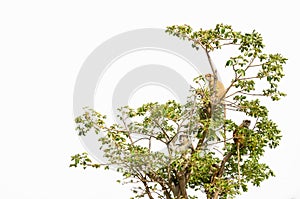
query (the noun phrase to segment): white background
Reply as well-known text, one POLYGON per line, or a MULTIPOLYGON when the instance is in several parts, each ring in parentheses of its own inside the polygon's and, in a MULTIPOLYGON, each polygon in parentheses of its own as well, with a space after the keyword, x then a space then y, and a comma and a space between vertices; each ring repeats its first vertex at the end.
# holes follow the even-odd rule
MULTIPOLYGON (((289 0, 281 1, 261 1, 257 0, 245 1, 155 1, 128 0, 110 1, 13 1, 1 1, 0 6, 0 122, 0 198, 10 199, 20 198, 24 199, 81 198, 95 199, 100 198, 128 198, 131 194, 128 187, 115 183, 121 176, 113 171, 69 169, 70 155, 84 151, 74 130, 72 103, 74 85, 77 75, 84 60, 98 45, 115 35, 137 28, 163 28, 170 25, 187 23, 196 28, 212 28, 219 22, 233 25, 234 29, 244 31, 256 30, 263 34, 267 52, 279 52, 290 59, 285 70, 286 76, 282 83, 281 89, 288 93, 288 97, 271 107, 270 113, 282 130, 283 138, 280 147, 267 153, 264 159, 277 174, 277 178, 272 178, 262 183, 260 188, 250 187, 249 192, 237 198, 247 198, 300 199, 299 168, 300 166, 298 148, 300 138, 298 124, 298 106, 299 78, 298 74, 299 62, 299 8, 296 1, 289 0)), ((214 62, 218 65, 218 57, 214 62)))

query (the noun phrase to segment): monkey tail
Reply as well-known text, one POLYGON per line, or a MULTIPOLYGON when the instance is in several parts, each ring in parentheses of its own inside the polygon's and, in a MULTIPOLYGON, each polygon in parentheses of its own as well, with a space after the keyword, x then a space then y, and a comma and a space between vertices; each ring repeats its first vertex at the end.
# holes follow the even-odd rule
POLYGON ((240 149, 239 151, 240 147, 240 143, 237 143, 237 149, 238 163, 238 177, 239 185, 241 185, 241 180, 240 175, 241 177, 240 172, 240 149))
MULTIPOLYGON (((215 130, 218 131, 219 131, 221 134, 223 138, 223 141, 220 141, 224 143, 224 149, 226 149, 226 143, 227 139, 226 132, 226 111, 225 104, 221 105, 224 107, 223 110, 224 108, 223 113, 222 117, 223 117, 222 121, 223 119, 222 123, 224 123, 219 126, 221 127, 217 127, 219 128, 215 130), (220 132, 222 132, 222 128, 223 130, 223 134, 220 132)), ((212 109, 214 109, 213 107, 212 109)))
POLYGON ((223 124, 224 122, 223 126, 224 134, 224 149, 226 149, 226 138, 227 140, 226 133, 226 108, 224 103, 224 119, 223 124))

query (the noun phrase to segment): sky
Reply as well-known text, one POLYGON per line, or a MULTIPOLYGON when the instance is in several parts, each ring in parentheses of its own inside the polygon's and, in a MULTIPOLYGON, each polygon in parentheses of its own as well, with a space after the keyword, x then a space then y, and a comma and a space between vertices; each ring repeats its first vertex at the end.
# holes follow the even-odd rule
MULTIPOLYGON (((276 172, 276 177, 263 182, 260 187, 250 187, 248 192, 238 197, 245 199, 259 198, 288 199, 300 199, 299 179, 300 175, 298 169, 300 165, 298 150, 300 136, 297 129, 298 119, 298 68, 299 24, 297 20, 300 16, 296 1, 289 0, 279 1, 227 1, 168 1, 113 0, 109 1, 66 1, 62 0, 44 1, 11 1, 0 1, 0 89, 1 93, 0 104, 1 108, 0 149, 0 198, 13 199, 17 198, 28 199, 71 198, 77 199, 85 197, 89 199, 104 198, 128 198, 132 196, 129 185, 122 185, 115 182, 123 177, 116 172, 90 169, 85 170, 69 168, 70 156, 87 150, 75 133, 73 102, 74 87, 79 73, 87 57, 99 46, 112 37, 128 31, 144 28, 164 28, 169 25, 188 24, 196 28, 212 28, 218 23, 231 24, 235 30, 250 32, 254 29, 262 34, 267 52, 274 53, 279 52, 289 59, 285 68, 285 75, 280 88, 289 95, 278 103, 269 105, 271 118, 278 123, 283 135, 282 143, 277 149, 267 152, 263 159, 276 172)), ((138 103, 147 92, 168 97, 173 95, 156 85, 156 87, 144 87, 131 96, 131 104, 138 103)), ((95 94, 96 107, 111 102, 99 93, 95 94)), ((222 64, 224 56, 220 54, 213 58, 216 65, 222 64)), ((121 60, 129 66, 140 55, 121 60)), ((110 76, 113 80, 122 73, 115 69, 110 76)), ((164 61, 164 53, 150 56, 159 57, 157 64, 164 61)), ((97 88, 109 91, 113 88, 97 88)))

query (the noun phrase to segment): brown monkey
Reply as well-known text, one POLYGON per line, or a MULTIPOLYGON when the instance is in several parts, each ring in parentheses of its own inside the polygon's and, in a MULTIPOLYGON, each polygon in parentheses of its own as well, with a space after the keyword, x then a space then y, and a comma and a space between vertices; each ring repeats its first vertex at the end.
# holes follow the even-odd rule
MULTIPOLYGON (((224 127, 223 125, 224 131, 224 147, 226 147, 226 130, 225 126, 226 114, 226 108, 223 99, 225 96, 226 89, 225 88, 222 82, 218 80, 216 76, 213 74, 206 74, 205 77, 209 84, 209 88, 211 97, 212 107, 214 107, 217 103, 221 103, 222 107, 223 105, 224 117, 224 127)), ((215 109, 213 108, 212 108, 213 110, 215 109)))
POLYGON ((218 80, 217 79, 213 74, 206 74, 205 77, 209 84, 209 88, 214 101, 220 102, 224 96, 225 92, 225 88, 222 82, 218 80))
POLYGON ((244 128, 249 128, 249 127, 251 123, 251 121, 249 120, 243 120, 243 122, 237 127, 233 133, 233 139, 235 144, 236 144, 237 146, 238 144, 241 149, 244 145, 244 140, 245 138, 243 134, 238 132, 240 131, 240 130, 244 128))
POLYGON ((251 121, 249 120, 243 120, 243 122, 237 127, 233 133, 233 138, 235 145, 236 143, 237 148, 238 164, 238 168, 239 182, 240 184, 240 148, 244 147, 245 145, 245 138, 244 134, 240 132, 242 129, 246 128, 248 129, 251 123, 251 121))

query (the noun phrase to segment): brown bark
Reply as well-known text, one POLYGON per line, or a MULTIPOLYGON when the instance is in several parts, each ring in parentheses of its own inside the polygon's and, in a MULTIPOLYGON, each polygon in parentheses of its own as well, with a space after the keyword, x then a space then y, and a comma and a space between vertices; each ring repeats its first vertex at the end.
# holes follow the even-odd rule
MULTIPOLYGON (((229 152, 223 159, 221 163, 221 165, 217 173, 215 173, 217 174, 213 176, 211 180, 211 184, 215 184, 216 181, 216 177, 220 178, 220 176, 221 178, 223 174, 225 169, 225 165, 233 154, 232 152, 229 152)), ((221 190, 218 190, 214 192, 213 195, 212 199, 218 199, 218 198, 220 191, 221 190)))
POLYGON ((179 178, 179 192, 180 194, 176 197, 179 199, 183 198, 185 199, 189 198, 188 197, 186 189, 186 180, 184 175, 180 175, 179 178))
POLYGON ((146 182, 143 181, 144 187, 145 185, 145 190, 149 198, 150 199, 154 199, 154 197, 153 197, 149 188, 146 182))

